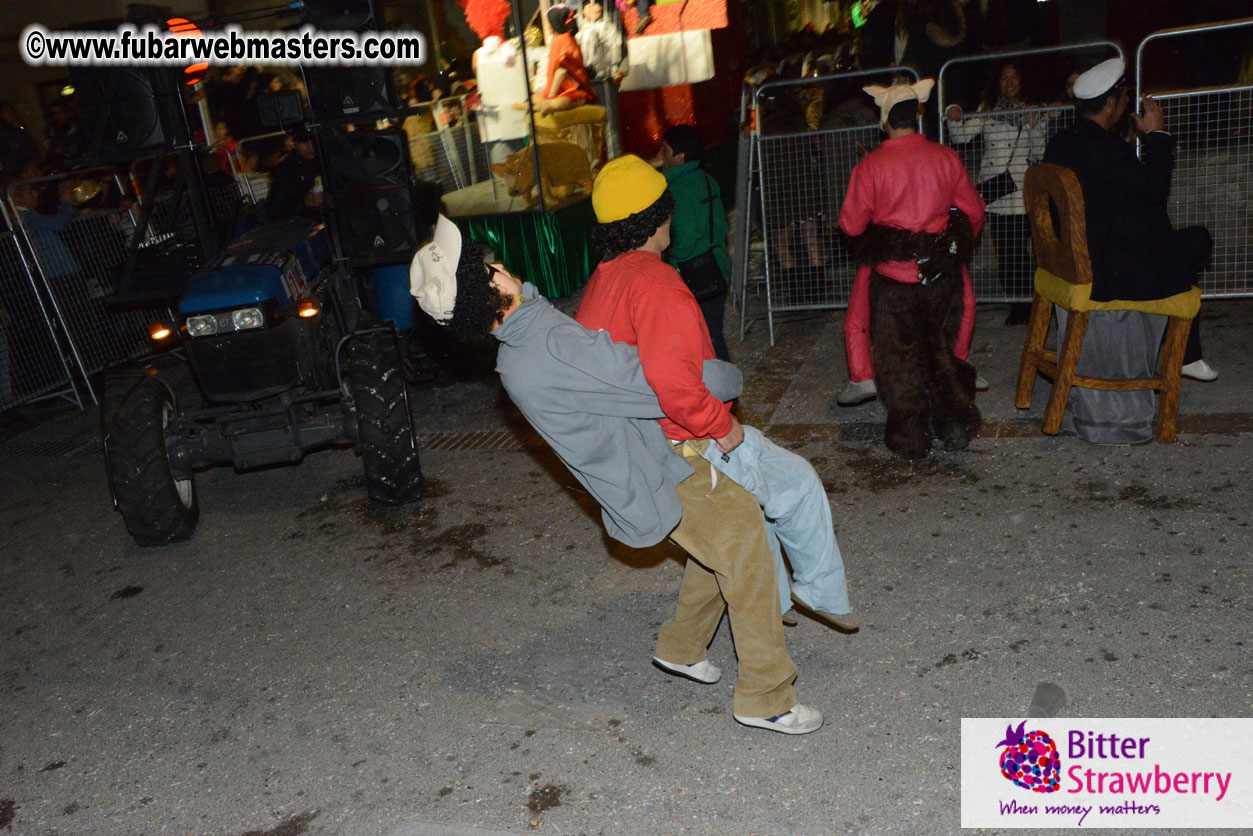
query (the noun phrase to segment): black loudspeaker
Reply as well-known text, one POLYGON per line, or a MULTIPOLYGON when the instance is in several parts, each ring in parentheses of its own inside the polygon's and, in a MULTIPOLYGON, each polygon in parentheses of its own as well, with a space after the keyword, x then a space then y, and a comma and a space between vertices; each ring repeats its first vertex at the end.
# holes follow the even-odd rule
MULTIPOLYGON (((396 108, 396 94, 393 69, 386 66, 305 66, 304 73, 310 106, 316 120, 362 117, 366 122, 393 113, 396 108)), ((384 28, 380 0, 304 0, 300 12, 301 22, 322 31, 378 31, 384 28)))
POLYGON ((301 5, 300 14, 301 22, 322 31, 362 31, 382 29, 382 17, 377 3, 372 0, 305 0, 301 5))
POLYGON ((162 107, 169 104, 155 93, 150 69, 145 68, 71 67, 69 75, 83 131, 92 157, 103 162, 132 157, 137 153, 159 148, 168 143, 162 120, 162 107))
POLYGON ((394 76, 391 67, 381 66, 319 67, 305 66, 304 73, 310 106, 315 119, 320 120, 360 117, 366 122, 392 114, 396 108, 396 96, 394 76))
POLYGON ((330 196, 331 219, 337 231, 342 251, 354 266, 407 263, 419 245, 431 236, 431 226, 424 221, 426 203, 413 183, 407 136, 401 129, 329 131, 322 133, 322 152, 330 196))
POLYGON ((304 111, 299 91, 292 90, 273 93, 263 93, 256 96, 261 124, 266 127, 282 129, 289 126, 294 126, 302 124, 304 119, 304 111))

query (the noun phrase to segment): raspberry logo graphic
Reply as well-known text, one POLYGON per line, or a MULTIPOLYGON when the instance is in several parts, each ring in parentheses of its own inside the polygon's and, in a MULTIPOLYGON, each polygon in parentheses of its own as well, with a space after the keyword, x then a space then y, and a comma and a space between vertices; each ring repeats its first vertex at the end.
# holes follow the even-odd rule
POLYGON ((1032 792, 1051 793, 1059 790, 1060 772, 1060 761, 1057 748, 1053 740, 1046 732, 1039 730, 1025 732, 1026 720, 1015 730, 1012 725, 1007 726, 1005 739, 996 745, 1003 748, 999 762, 1003 776, 1015 784, 1032 792))

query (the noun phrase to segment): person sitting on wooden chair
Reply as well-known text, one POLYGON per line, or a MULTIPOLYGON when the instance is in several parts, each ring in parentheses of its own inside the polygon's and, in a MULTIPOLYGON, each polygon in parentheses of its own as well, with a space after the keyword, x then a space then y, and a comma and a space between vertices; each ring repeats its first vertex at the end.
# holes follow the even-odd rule
MULTIPOLYGON (((1043 160, 1073 170, 1082 188, 1085 207, 1087 238, 1092 268, 1092 300, 1102 302, 1117 300, 1140 301, 1163 299, 1191 289, 1212 251, 1212 237, 1202 225, 1175 230, 1166 211, 1173 165, 1174 140, 1166 130, 1162 107, 1153 97, 1144 97, 1144 115, 1131 114, 1135 129, 1144 134, 1142 158, 1137 160, 1134 148, 1113 131, 1130 105, 1122 59, 1110 58, 1079 76, 1073 88, 1079 120, 1050 139, 1043 160)), ((1218 375, 1202 357, 1198 321, 1193 321, 1183 360, 1182 375, 1201 381, 1213 381, 1218 375)))

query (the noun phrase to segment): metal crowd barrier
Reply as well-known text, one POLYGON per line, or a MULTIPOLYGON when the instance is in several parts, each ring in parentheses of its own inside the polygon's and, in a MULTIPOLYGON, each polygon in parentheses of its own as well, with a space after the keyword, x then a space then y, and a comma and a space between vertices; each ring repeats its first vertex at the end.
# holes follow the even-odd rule
MULTIPOLYGON (((224 149, 230 168, 230 172, 234 177, 243 200, 248 204, 256 205, 264 202, 268 195, 271 181, 269 173, 254 166, 254 170, 250 172, 243 162, 246 156, 251 153, 257 157, 257 165, 261 163, 260 154, 265 151, 265 144, 272 144, 286 136, 282 130, 243 138, 238 140, 233 150, 224 149)), ((222 148, 216 145, 210 149, 222 148)))
POLYGON ((420 104, 417 113, 407 116, 403 124, 408 124, 410 155, 417 176, 423 180, 440 183, 446 193, 464 188, 489 179, 491 175, 487 150, 480 138, 475 116, 466 106, 467 96, 444 97, 438 101, 420 104))
MULTIPOLYGON (((219 146, 209 146, 205 159, 211 159, 219 148, 227 163, 225 171, 203 174, 202 178, 212 223, 220 241, 225 241, 232 237, 241 213, 247 205, 256 201, 252 199, 253 190, 241 173, 237 147, 234 155, 219 146)), ((175 197, 173 190, 175 176, 172 170, 158 183, 146 237, 146 241, 163 240, 172 234, 180 244, 197 245, 198 241, 190 206, 190 199, 186 191, 175 197)), ((148 166, 178 164, 177 151, 164 156, 143 158, 130 164, 130 177, 137 193, 145 184, 148 166)), ((139 208, 137 204, 118 220, 124 229, 127 242, 139 215, 139 208)))
POLYGON ((1159 92, 1145 89, 1142 70, 1145 50, 1152 42, 1243 28, 1253 28, 1253 18, 1163 30, 1145 37, 1137 49, 1136 102, 1146 93, 1157 99, 1163 108, 1166 128, 1175 138, 1175 159, 1168 209, 1175 227, 1204 225, 1213 237, 1214 249, 1209 266, 1199 275, 1204 298, 1232 298, 1253 296, 1253 85, 1159 92))
POLYGON ((730 296, 739 314, 739 332, 742 341, 748 323, 747 314, 748 292, 750 281, 754 284, 765 281, 759 265, 749 264, 754 254, 752 235, 754 228, 760 230, 760 220, 757 213, 754 187, 757 171, 757 145, 749 122, 752 111, 752 86, 746 81, 742 87, 738 136, 734 208, 730 232, 730 257, 731 261, 730 296))
MULTIPOLYGON (((467 96, 444 97, 437 101, 418 104, 396 119, 408 135, 410 157, 415 174, 422 180, 440 183, 445 192, 455 191, 490 179, 490 163, 487 150, 480 138, 474 113, 466 107, 467 96)), ((229 154, 232 171, 246 200, 252 203, 262 203, 268 193, 270 175, 265 172, 246 172, 243 163, 245 152, 259 151, 265 143, 284 136, 284 132, 272 132, 239 140, 233 152, 229 154)))
MULTIPOLYGON (((915 81, 918 75, 911 68, 889 67, 816 77, 766 82, 754 91, 752 105, 756 117, 747 164, 756 163, 756 183, 764 250, 765 316, 773 346, 776 315, 834 309, 846 306, 857 267, 841 243, 836 219, 853 169, 862 156, 880 145, 881 135, 876 116, 870 123, 828 128, 815 131, 773 124, 772 115, 762 109, 763 95, 781 94, 792 97, 791 116, 804 103, 796 98, 812 95, 816 89, 847 85, 840 101, 871 105, 860 87, 871 82, 890 84, 893 77, 904 75, 915 81)), ((747 264, 752 246, 744 240, 740 258, 747 264)), ((828 110, 829 119, 840 114, 837 108, 828 110)), ((741 307, 741 336, 746 321, 741 307)))
POLYGON ((63 397, 82 405, 74 386, 70 366, 57 343, 55 326, 32 275, 28 259, 15 232, 0 233, 0 412, 22 404, 54 397, 63 397))
MULTIPOLYGON (((13 190, 25 186, 53 188, 65 179, 83 180, 85 172, 72 172, 11 184, 6 196, 26 257, 25 266, 37 300, 47 299, 46 322, 63 336, 65 351, 63 363, 72 364, 84 380, 105 368, 140 357, 149 351, 147 329, 153 319, 168 317, 168 309, 113 310, 106 300, 117 291, 115 273, 127 260, 127 246, 136 221, 130 207, 80 210, 63 203, 55 216, 42 215, 30 209, 20 209, 13 201, 13 190)), ((163 208, 159 199, 148 236, 181 235, 172 228, 183 225, 174 204, 163 208), (161 233, 164 225, 171 232, 161 233)), ((63 356, 55 340, 28 344, 44 356, 22 359, 23 363, 51 367, 63 356)), ((88 385, 88 391, 94 402, 95 394, 88 385)), ((113 176, 113 169, 96 169, 107 172, 113 176)))
MULTIPOLYGON (((1012 62, 1020 73, 1029 96, 1034 88, 1043 88, 1039 74, 1048 71, 1044 59, 1062 56, 1088 56, 1088 63, 1095 63, 1113 51, 1122 57, 1121 48, 1113 41, 1093 41, 1060 46, 971 56, 951 60, 942 66, 937 79, 936 100, 941 141, 954 147, 977 188, 986 197, 992 197, 992 178, 1011 167, 1016 189, 989 203, 984 228, 970 267, 971 279, 979 302, 1030 302, 1035 268, 1030 232, 1022 200, 1021 181, 1027 167, 1041 162, 1046 144, 1058 132, 1074 123, 1074 107, 1045 105, 1011 110, 970 110, 971 101, 957 102, 952 90, 952 75, 959 68, 989 68, 1012 62), (952 104, 961 104, 964 112, 960 123, 950 123, 944 116, 952 104), (998 146, 993 153, 987 153, 994 142, 998 146)), ((1065 77, 1053 79, 1059 89, 1065 77)))

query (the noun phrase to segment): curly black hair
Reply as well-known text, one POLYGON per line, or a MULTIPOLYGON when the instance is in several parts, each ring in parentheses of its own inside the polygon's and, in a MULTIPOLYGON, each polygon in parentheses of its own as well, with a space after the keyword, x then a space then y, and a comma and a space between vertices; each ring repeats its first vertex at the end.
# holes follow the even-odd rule
POLYGON ((491 283, 491 270, 484 260, 485 248, 467 237, 463 239, 460 258, 456 272, 457 287, 452 316, 447 325, 448 332, 456 339, 464 341, 478 340, 487 337, 503 319, 504 313, 512 303, 511 298, 503 294, 491 283))
POLYGON ((684 124, 680 124, 669 127, 663 136, 663 141, 670 146, 671 151, 676 155, 683 154, 685 162, 695 162, 701 160, 703 149, 703 141, 700 133, 695 127, 684 124))
POLYGON ((596 223, 591 232, 592 243, 602 252, 601 261, 608 261, 622 254, 642 247, 648 240, 674 213, 675 201, 668 187, 657 200, 646 208, 623 219, 607 223, 596 223))

